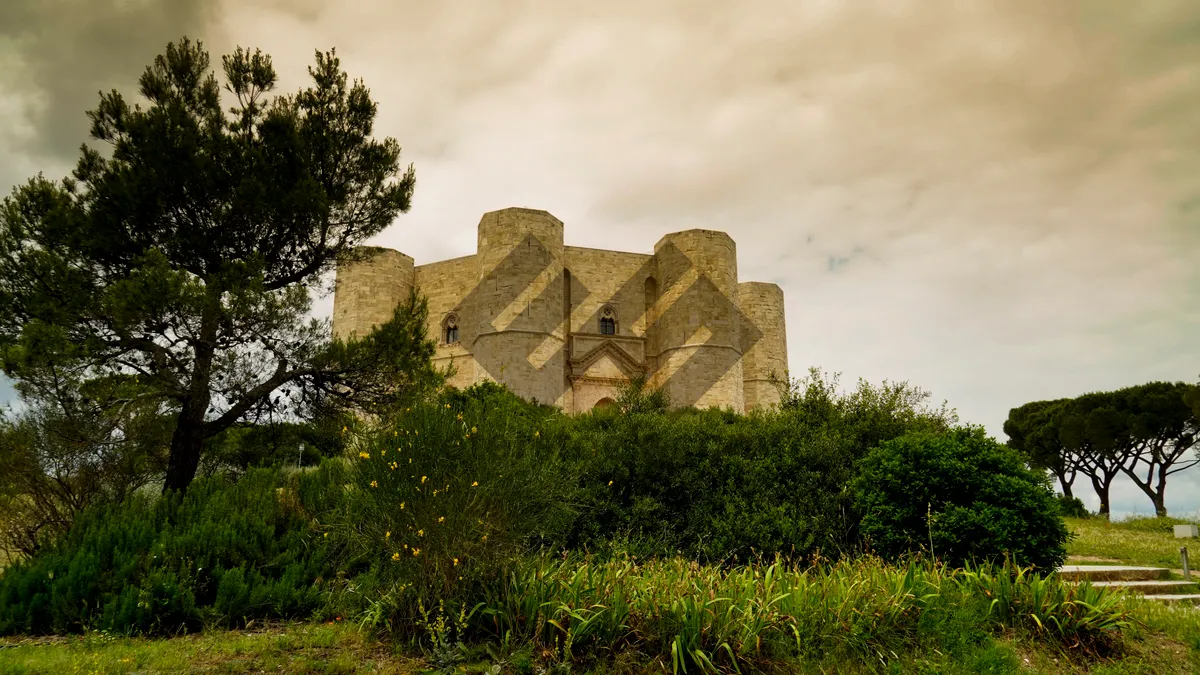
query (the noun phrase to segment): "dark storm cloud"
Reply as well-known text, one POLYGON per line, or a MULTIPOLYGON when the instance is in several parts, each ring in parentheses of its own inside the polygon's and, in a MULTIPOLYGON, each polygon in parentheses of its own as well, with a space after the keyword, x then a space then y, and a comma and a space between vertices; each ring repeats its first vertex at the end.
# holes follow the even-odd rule
MULTIPOLYGON (((20 122, 0 131, 0 145, 9 157, 20 154, 34 161, 57 164, 73 162, 89 124, 84 112, 96 106, 99 91, 116 88, 128 93, 136 87, 136 78, 168 42, 185 35, 198 38, 211 22, 217 4, 208 0, 5 0, 0 3, 0 91, 12 120, 20 122)), ((28 177, 15 171, 11 161, 0 164, 0 182, 7 187, 28 177)))

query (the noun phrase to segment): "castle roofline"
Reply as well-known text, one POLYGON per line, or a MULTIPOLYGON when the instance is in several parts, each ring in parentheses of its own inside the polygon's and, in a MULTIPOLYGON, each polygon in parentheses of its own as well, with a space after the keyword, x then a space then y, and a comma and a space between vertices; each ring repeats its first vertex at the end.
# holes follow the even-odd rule
POLYGON ((535 209, 524 207, 506 207, 506 208, 485 212, 483 218, 493 215, 497 215, 507 213, 521 213, 542 216, 547 216, 561 225, 562 221, 548 211, 539 209, 535 209))

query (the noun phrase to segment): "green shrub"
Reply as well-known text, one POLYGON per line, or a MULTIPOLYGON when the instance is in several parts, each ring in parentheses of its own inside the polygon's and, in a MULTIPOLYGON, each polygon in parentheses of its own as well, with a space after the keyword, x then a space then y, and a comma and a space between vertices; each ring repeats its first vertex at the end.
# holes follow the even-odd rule
POLYGON ((400 610, 409 621, 416 614, 417 600, 427 607, 461 598, 466 587, 524 553, 560 543, 573 518, 571 498, 574 489, 570 469, 560 458, 561 440, 549 438, 549 420, 559 415, 554 409, 528 404, 493 384, 450 393, 435 401, 419 403, 350 436, 351 467, 344 506, 332 529, 348 574, 358 577, 359 593, 371 592, 388 605, 374 608, 381 623, 400 610))
POLYGON ((1068 532, 1062 520, 1047 477, 1027 468, 1015 452, 985 435, 982 428, 964 428, 941 434, 915 433, 884 443, 860 462, 860 475, 851 483, 857 505, 863 515, 860 531, 876 552, 891 560, 921 549, 954 566, 976 561, 996 561, 1008 556, 1019 564, 1053 569, 1065 560, 1068 532))
POLYGON ((0 575, 0 633, 69 633, 92 629, 119 633, 164 634, 197 629, 206 624, 237 626, 252 618, 291 618, 308 616, 324 604, 323 581, 331 577, 324 536, 314 528, 313 513, 330 507, 340 494, 339 464, 329 463, 316 470, 300 474, 253 470, 235 484, 217 478, 197 480, 184 495, 157 497, 138 495, 122 503, 85 511, 66 535, 36 557, 15 564, 0 575))
POLYGON ((1057 494, 1056 499, 1060 514, 1065 517, 1074 518, 1087 518, 1091 515, 1082 500, 1076 497, 1069 497, 1065 495, 1057 494))
POLYGON ((578 466, 581 507, 569 544, 576 549, 601 550, 618 540, 631 553, 642 555, 672 555, 678 552, 706 562, 722 562, 778 553, 800 556, 822 550, 832 554, 852 548, 856 522, 843 488, 853 475, 853 455, 846 438, 809 426, 801 416, 792 413, 745 416, 717 410, 688 410, 659 414, 621 414, 610 409, 570 421, 567 444, 578 466))

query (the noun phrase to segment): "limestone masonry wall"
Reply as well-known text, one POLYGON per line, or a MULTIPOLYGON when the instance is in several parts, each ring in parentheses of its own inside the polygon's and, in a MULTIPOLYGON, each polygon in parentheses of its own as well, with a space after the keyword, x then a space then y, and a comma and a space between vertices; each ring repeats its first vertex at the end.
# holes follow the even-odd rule
POLYGON ((780 392, 771 381, 772 374, 780 379, 787 377, 787 354, 783 290, 777 284, 758 282, 743 282, 738 285, 738 305, 743 316, 750 320, 742 323, 743 367, 743 379, 746 410, 777 405, 780 399, 780 392))
POLYGON ((476 381, 476 365, 470 351, 464 346, 472 343, 474 335, 468 336, 469 327, 464 321, 459 320, 459 341, 447 345, 444 339, 445 318, 452 314, 461 319, 464 315, 464 303, 475 286, 478 273, 478 262, 475 255, 417 266, 415 270, 415 282, 419 292, 427 298, 430 319, 428 329, 429 338, 436 341, 437 347, 433 364, 439 368, 453 367, 454 373, 448 382, 454 387, 466 388, 476 381))
POLYGON ((636 376, 647 375, 652 386, 664 388, 675 404, 744 410, 778 403, 778 393, 769 382, 770 373, 786 374, 787 362, 782 290, 775 284, 738 281, 735 243, 725 232, 690 230, 663 236, 652 255, 564 246, 562 222, 545 211, 511 208, 484 214, 478 226, 477 254, 415 267, 411 257, 390 249, 370 248, 360 260, 339 265, 334 302, 333 334, 343 338, 362 334, 386 320, 414 286, 429 301, 429 336, 437 342, 435 365, 456 369, 449 383, 460 388, 489 379, 499 381, 521 396, 558 406, 569 412, 583 412, 616 397, 619 386, 636 376), (447 343, 447 321, 457 325, 457 340, 447 343), (600 319, 613 320, 614 334, 602 332, 600 319))
POLYGON ((359 251, 366 258, 349 265, 339 265, 336 278, 333 317, 333 335, 344 340, 354 335, 365 335, 375 326, 390 320, 396 307, 407 298, 414 284, 414 259, 395 250, 375 247, 365 248, 359 251))

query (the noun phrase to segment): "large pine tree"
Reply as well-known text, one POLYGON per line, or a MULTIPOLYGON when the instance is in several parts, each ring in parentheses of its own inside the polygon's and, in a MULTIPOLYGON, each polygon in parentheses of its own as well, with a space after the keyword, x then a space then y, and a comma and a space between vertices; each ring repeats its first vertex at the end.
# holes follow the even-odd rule
POLYGON ((15 189, 0 208, 0 349, 4 371, 28 391, 109 374, 136 375, 144 396, 160 399, 176 417, 163 490, 184 489, 194 477, 205 440, 238 422, 297 400, 337 400, 360 407, 384 405, 439 379, 429 361, 434 346, 426 339, 424 302, 414 296, 370 336, 348 343, 330 340, 328 322, 310 318, 311 298, 335 263, 409 209, 416 179, 411 166, 401 173, 397 141, 371 137, 377 107, 362 82, 349 83, 334 53, 317 53, 309 87, 291 95, 270 96, 277 78, 269 56, 241 49, 223 58, 224 88, 234 104, 224 111, 220 86, 201 43, 186 39, 169 45, 139 79, 144 106, 129 104, 117 91, 102 95, 91 117, 91 135, 101 150, 85 145, 72 177, 55 183, 40 176, 15 189))

